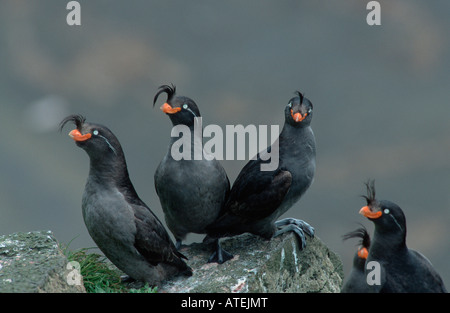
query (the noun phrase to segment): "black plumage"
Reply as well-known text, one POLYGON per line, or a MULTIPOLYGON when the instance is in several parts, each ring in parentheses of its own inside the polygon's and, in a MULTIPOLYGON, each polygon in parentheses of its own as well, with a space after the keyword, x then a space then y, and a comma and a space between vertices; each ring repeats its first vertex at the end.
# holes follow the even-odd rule
POLYGON ((315 170, 315 138, 311 126, 313 107, 312 103, 298 91, 297 96, 290 99, 285 109, 285 122, 282 131, 274 144, 265 152, 258 153, 257 157, 246 164, 235 181, 220 217, 209 227, 207 232, 208 236, 216 239, 217 248, 208 261, 221 263, 233 257, 221 248, 219 238, 236 235, 247 232, 269 239, 288 231, 292 231, 298 236, 302 249, 306 244, 305 231, 309 236, 314 236, 314 228, 303 221, 291 218, 275 221, 296 203, 311 185, 313 181, 315 170), (278 166, 272 170, 262 170, 261 164, 271 163, 267 156, 268 152, 274 157, 278 156, 278 166))
MULTIPOLYGON (((379 284, 375 283, 370 286, 370 292, 391 293, 435 293, 446 292, 446 289, 440 276, 426 257, 420 253, 407 247, 406 242, 406 219, 403 210, 395 203, 385 200, 378 201, 375 196, 375 189, 374 182, 372 181, 366 184, 368 194, 366 197, 367 205, 360 210, 360 214, 366 217, 374 223, 375 228, 368 257, 366 261, 368 264, 373 261, 378 263, 381 271, 379 284)), ((366 268, 366 276, 372 272, 366 268)))
MULTIPOLYGON (((188 233, 204 234, 206 227, 216 219, 224 204, 230 188, 230 184, 225 171, 217 160, 207 155, 203 148, 202 128, 200 123, 201 115, 196 103, 190 98, 182 96, 176 96, 175 86, 163 85, 155 96, 154 105, 161 93, 167 93, 167 101, 160 107, 169 117, 174 127, 183 126, 188 127, 188 134, 191 138, 187 142, 191 149, 190 153, 184 154, 187 158, 174 158, 173 149, 180 139, 176 137, 171 137, 167 153, 160 163, 154 175, 155 186, 165 217, 166 223, 176 239, 176 247, 180 248, 182 241, 188 233)), ((183 152, 187 147, 182 145, 183 152)))
POLYGON ((72 115, 65 118, 60 125, 61 130, 67 122, 73 122, 77 127, 68 134, 75 140, 77 146, 86 151, 90 159, 90 169, 82 200, 82 212, 85 224, 91 237, 100 249, 111 262, 133 279, 156 285, 175 275, 192 275, 192 271, 183 260, 184 256, 177 251, 166 230, 162 224, 150 209, 139 197, 130 180, 123 150, 116 136, 105 126, 86 122, 84 117, 77 115, 72 115))
POLYGON ((344 235, 342 239, 347 240, 357 238, 359 239, 357 252, 355 254, 353 260, 352 268, 341 289, 341 293, 363 293, 369 291, 365 271, 365 266, 370 247, 370 236, 367 230, 364 226, 362 226, 355 230, 344 235))

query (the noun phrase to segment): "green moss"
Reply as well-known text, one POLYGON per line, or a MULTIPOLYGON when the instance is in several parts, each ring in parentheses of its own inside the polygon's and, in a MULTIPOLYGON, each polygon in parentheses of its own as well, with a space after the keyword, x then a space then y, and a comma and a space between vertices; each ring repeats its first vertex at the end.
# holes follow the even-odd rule
POLYGON ((74 251, 69 251, 66 246, 63 250, 69 261, 77 261, 80 265, 80 272, 83 277, 83 282, 87 293, 153 293, 157 292, 157 287, 153 288, 146 284, 141 288, 132 288, 121 282, 121 273, 110 265, 105 257, 96 253, 88 253, 89 248, 85 248, 74 251))

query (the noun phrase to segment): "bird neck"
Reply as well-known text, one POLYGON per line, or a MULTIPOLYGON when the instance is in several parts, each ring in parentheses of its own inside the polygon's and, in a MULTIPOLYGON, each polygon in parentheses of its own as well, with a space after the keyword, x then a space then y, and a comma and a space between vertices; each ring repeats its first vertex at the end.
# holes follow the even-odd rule
POLYGON ((407 250, 406 241, 406 234, 404 233, 400 234, 398 233, 386 232, 375 227, 375 230, 372 242, 369 251, 373 249, 384 252, 385 251, 394 251, 397 253, 407 250))
POLYGON ((290 123, 285 123, 279 137, 280 155, 296 153, 305 153, 305 150, 302 148, 310 149, 315 155, 315 142, 314 135, 312 129, 309 125, 302 127, 295 127, 289 124, 290 123), (293 146, 302 147, 301 149, 292 149, 293 146))
POLYGON ((182 125, 182 127, 172 130, 171 137, 168 149, 168 155, 172 156, 173 149, 181 154, 185 157, 189 154, 188 150, 190 150, 191 159, 196 159, 195 154, 202 156, 203 149, 203 130, 201 126, 197 126, 193 125, 190 126, 182 125))
POLYGON ((108 156, 97 158, 92 158, 91 156, 90 162, 89 179, 90 179, 103 185, 104 186, 114 186, 127 184, 131 184, 128 173, 126 161, 122 153, 118 156, 113 156, 115 157, 108 156))
POLYGON ((179 125, 174 125, 171 132, 171 141, 173 142, 179 139, 181 135, 189 134, 190 138, 194 138, 194 137, 198 138, 202 138, 203 134, 203 128, 201 124, 194 124, 190 125, 178 124, 179 125))
POLYGON ((306 132, 310 132, 312 128, 308 125, 303 126, 295 127, 288 123, 285 123, 282 130, 280 134, 280 139, 286 139, 291 140, 294 138, 301 138, 301 134, 306 132))
POLYGON ((354 269, 359 271, 364 272, 364 268, 365 266, 366 260, 361 258, 357 255, 355 255, 353 261, 353 267, 354 269))

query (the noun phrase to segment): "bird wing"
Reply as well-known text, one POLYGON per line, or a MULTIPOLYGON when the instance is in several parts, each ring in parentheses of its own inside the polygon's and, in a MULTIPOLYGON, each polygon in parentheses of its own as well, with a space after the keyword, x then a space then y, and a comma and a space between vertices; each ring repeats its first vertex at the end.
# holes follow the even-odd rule
POLYGON ((153 265, 156 265, 161 262, 165 262, 170 263, 174 262, 178 263, 180 258, 187 258, 177 251, 166 230, 159 220, 148 208, 141 205, 133 205, 132 206, 134 210, 136 229, 135 242, 134 244, 136 249, 144 256, 147 261, 153 265))
POLYGON ((430 292, 442 292, 446 293, 447 291, 441 277, 433 266, 430 260, 426 256, 419 252, 413 249, 409 249, 410 258, 415 259, 414 263, 421 268, 420 272, 422 276, 421 283, 422 285, 427 287, 430 292))
POLYGON ((244 219, 261 219, 270 215, 280 206, 292 183, 292 176, 290 172, 286 170, 280 169, 273 171, 261 171, 259 162, 256 160, 250 162, 245 166, 236 180, 230 192, 230 195, 227 201, 225 211, 244 219))

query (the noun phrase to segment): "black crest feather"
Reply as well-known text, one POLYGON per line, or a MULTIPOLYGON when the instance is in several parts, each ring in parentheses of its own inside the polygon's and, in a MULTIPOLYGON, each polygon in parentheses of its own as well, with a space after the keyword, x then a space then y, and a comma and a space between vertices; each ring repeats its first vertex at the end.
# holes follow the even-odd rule
POLYGON ((166 102, 167 102, 171 99, 172 99, 176 92, 176 86, 172 84, 170 86, 168 85, 163 85, 159 87, 160 90, 158 91, 154 97, 153 104, 154 107, 157 100, 157 99, 161 93, 167 93, 167 98, 166 102))
POLYGON ((354 238, 360 238, 360 240, 358 244, 368 249, 370 246, 370 236, 366 228, 362 225, 361 226, 361 227, 357 229, 342 236, 344 241, 345 240, 346 240, 354 238))
POLYGON ((367 195, 364 195, 361 197, 365 198, 368 206, 376 202, 376 197, 375 199, 376 194, 375 189, 375 181, 373 180, 368 180, 365 184, 367 192, 367 195))
POLYGON ((63 127, 69 122, 71 122, 75 124, 77 129, 81 129, 82 126, 85 122, 85 117, 79 114, 74 114, 68 116, 61 121, 59 125, 59 130, 62 131, 63 127))
POLYGON ((303 94, 299 91, 295 91, 295 93, 299 96, 300 100, 300 104, 304 103, 303 102, 304 94, 303 94))

